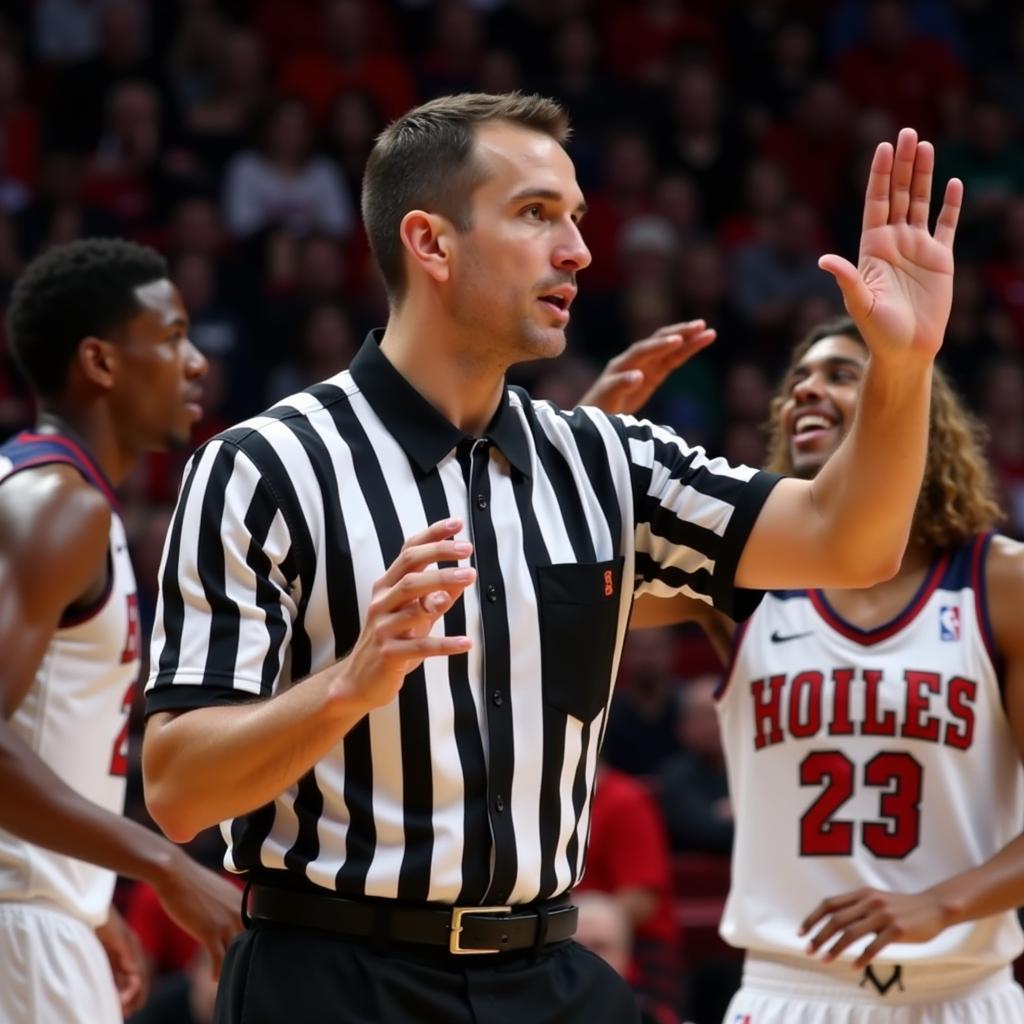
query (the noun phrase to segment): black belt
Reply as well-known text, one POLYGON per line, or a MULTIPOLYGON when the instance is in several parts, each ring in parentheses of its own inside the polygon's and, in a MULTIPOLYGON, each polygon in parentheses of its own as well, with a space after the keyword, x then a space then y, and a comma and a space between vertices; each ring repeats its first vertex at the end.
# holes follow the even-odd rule
POLYGON ((372 940, 447 947, 451 954, 483 954, 537 948, 571 938, 576 931, 577 910, 565 896, 543 903, 520 906, 409 907, 385 902, 359 902, 331 895, 322 895, 255 884, 251 887, 249 915, 255 919, 326 930, 349 936, 368 938, 372 940))

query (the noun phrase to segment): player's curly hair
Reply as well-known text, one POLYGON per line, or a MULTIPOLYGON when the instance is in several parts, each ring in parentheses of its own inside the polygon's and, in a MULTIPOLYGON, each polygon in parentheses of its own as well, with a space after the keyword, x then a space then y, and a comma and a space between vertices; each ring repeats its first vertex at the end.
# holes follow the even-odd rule
POLYGON ((153 249, 120 239, 89 238, 54 247, 31 262, 14 286, 7 314, 7 331, 13 356, 33 389, 45 398, 62 394, 66 383, 68 367, 81 341, 88 337, 108 337, 141 311, 134 289, 168 276, 167 262, 153 249))
MULTIPOLYGON (((933 375, 927 457, 922 488, 915 511, 912 535, 938 548, 956 545, 983 531, 993 528, 1005 518, 996 498, 996 488, 984 451, 986 436, 985 428, 964 405, 941 368, 935 367, 933 375)), ((785 474, 793 473, 789 442, 782 427, 781 410, 788 395, 787 383, 794 368, 814 344, 826 337, 844 336, 867 348, 859 330, 850 318, 840 317, 817 326, 794 348, 780 389, 772 401, 767 429, 769 434, 767 468, 785 474)))

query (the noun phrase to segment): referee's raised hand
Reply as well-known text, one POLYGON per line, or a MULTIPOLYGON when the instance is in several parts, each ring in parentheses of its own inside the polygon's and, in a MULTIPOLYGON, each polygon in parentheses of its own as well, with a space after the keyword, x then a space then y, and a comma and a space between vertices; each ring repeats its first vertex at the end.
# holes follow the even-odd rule
POLYGON ((354 647, 344 662, 345 671, 333 689, 337 697, 365 704, 368 710, 387 704, 396 696, 406 676, 428 657, 461 654, 469 650, 473 643, 468 636, 431 635, 434 624, 476 579, 476 570, 466 565, 440 568, 438 563, 457 562, 470 556, 473 545, 453 538, 463 525, 460 519, 448 519, 431 524, 425 531, 408 539, 398 556, 385 573, 374 585, 366 622, 354 647))

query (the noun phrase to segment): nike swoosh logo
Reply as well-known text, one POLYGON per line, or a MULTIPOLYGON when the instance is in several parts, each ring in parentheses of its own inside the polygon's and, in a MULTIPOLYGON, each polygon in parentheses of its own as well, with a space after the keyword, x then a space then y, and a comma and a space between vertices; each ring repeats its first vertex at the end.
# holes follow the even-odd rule
POLYGON ((813 631, 809 631, 792 634, 782 634, 777 631, 773 631, 770 638, 772 643, 780 643, 807 637, 813 635, 813 631))

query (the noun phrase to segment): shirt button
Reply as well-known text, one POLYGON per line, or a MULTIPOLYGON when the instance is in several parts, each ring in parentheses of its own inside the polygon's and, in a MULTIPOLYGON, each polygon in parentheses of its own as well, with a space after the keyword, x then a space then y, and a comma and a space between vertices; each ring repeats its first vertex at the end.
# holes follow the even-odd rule
POLYGON ((485 495, 481 493, 476 496, 476 503, 478 508, 482 510, 487 508, 488 504, 488 501, 485 495))
POLYGON ((492 699, 493 703, 497 706, 502 706, 504 698, 501 690, 495 690, 492 695, 492 699))
POLYGON ((505 802, 502 796, 498 795, 495 801, 495 806, 496 810, 500 813, 504 811, 505 806, 505 802))
POLYGON ((493 585, 489 585, 486 589, 486 597, 489 602, 494 603, 498 600, 497 588, 493 585))

